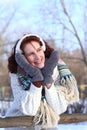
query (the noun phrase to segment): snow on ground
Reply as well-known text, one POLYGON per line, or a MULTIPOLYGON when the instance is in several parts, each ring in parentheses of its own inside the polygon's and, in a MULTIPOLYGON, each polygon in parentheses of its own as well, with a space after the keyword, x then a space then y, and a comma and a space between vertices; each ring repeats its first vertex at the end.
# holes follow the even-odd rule
MULTIPOLYGON (((58 130, 87 130, 87 122, 81 122, 79 123, 64 124, 59 124, 58 126, 58 130)), ((4 128, 0 128, 0 130, 4 130, 4 128)), ((54 130, 54 129, 53 128, 53 130, 54 130)))
POLYGON ((80 122, 82 123, 77 123, 65 124, 61 124, 58 126, 58 130, 87 130, 87 122, 80 122))

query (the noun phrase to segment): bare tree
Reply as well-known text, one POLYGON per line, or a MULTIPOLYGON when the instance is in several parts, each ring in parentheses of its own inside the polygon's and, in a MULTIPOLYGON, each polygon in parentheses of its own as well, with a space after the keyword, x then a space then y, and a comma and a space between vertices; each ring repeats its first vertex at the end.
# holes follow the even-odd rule
POLYGON ((10 10, 9 7, 5 6, 5 7, 0 8, 0 15, 1 13, 0 17, 0 21, 2 24, 1 28, 0 29, 0 86, 6 85, 4 86, 8 85, 7 86, 9 85, 9 80, 7 66, 7 61, 6 57, 8 53, 8 48, 7 39, 5 38, 5 34, 9 27, 15 15, 16 11, 15 7, 13 10, 12 8, 12 11, 8 14, 7 15, 7 16, 3 13, 6 12, 7 9, 7 11, 10 10), (4 46, 5 45, 7 46, 4 46))
MULTIPOLYGON (((84 43, 80 37, 80 36, 76 27, 75 22, 74 20, 74 23, 70 15, 70 10, 71 10, 72 14, 73 13, 73 9, 75 6, 76 5, 80 7, 81 5, 78 1, 74 1, 73 3, 73 0, 70 4, 70 0, 68 3, 69 7, 70 5, 70 8, 72 3, 73 8, 72 9, 68 8, 71 9, 68 11, 67 7, 64 0, 56 1, 55 0, 53 1, 48 4, 47 2, 41 3, 39 8, 40 12, 41 15, 42 13, 42 23, 40 23, 41 27, 43 27, 39 29, 44 30, 43 32, 45 32, 49 37, 50 38, 54 39, 55 42, 58 43, 59 46, 63 45, 62 47, 70 46, 68 47, 72 48, 72 44, 74 46, 76 43, 81 50, 82 56, 82 58, 77 58, 77 60, 81 60, 82 63, 83 61, 86 65, 87 67, 87 58, 86 54, 87 50, 84 47, 84 43), (50 32, 49 26, 51 29, 52 27, 52 31, 50 32), (47 26, 42 26, 45 25, 46 25, 47 23, 47 26), (71 39, 70 41, 70 37, 72 37, 71 39), (44 6, 41 5, 45 4, 44 5, 44 6), (48 25, 50 25, 51 23, 51 26, 48 25), (69 40, 68 38, 69 36, 69 40), (48 29, 47 27, 48 26, 48 29)), ((87 35, 86 32, 85 30, 85 35, 87 35)), ((77 57, 73 57, 73 59, 75 58, 77 57)), ((48 1, 49 3, 49 0, 48 1)), ((86 16, 86 13, 85 14, 86 16)))
POLYGON ((87 58, 87 12, 86 14, 87 8, 87 3, 86 1, 84 12, 84 42, 85 40, 84 47, 86 55, 87 58))
MULTIPOLYGON (((78 43, 80 46, 83 58, 84 63, 87 65, 87 59, 86 52, 83 46, 83 44, 78 33, 74 24, 69 14, 65 5, 64 0, 60 0, 64 13, 67 17, 71 26, 72 26, 73 30, 72 34, 73 32, 73 34, 76 38, 78 42, 78 43)), ((68 26, 66 29, 69 30, 68 26)))

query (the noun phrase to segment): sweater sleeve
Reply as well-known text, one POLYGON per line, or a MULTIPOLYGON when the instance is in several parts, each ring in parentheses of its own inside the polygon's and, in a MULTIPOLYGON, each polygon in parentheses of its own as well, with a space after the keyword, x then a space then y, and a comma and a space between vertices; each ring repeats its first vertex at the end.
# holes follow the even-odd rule
MULTIPOLYGON (((60 114, 66 111, 67 109, 67 107, 68 105, 73 103, 79 101, 79 94, 77 84, 75 79, 73 75, 72 77, 68 79, 67 77, 64 85, 64 81, 62 84, 59 83, 55 85, 55 83, 53 83, 51 87, 48 89, 45 87, 45 93, 46 99, 48 103, 54 111, 58 113, 59 114, 60 114)), ((57 67, 54 71, 54 75, 53 76, 54 78, 58 77, 59 73, 57 69, 57 67)))
POLYGON ((46 99, 48 103, 54 111, 58 113, 58 115, 66 111, 67 109, 68 103, 63 94, 60 93, 60 90, 58 93, 54 85, 53 83, 50 89, 47 89, 45 86, 45 93, 46 99))
MULTIPOLYGON (((31 83, 31 85, 29 91, 26 91, 22 89, 18 81, 17 75, 15 74, 10 74, 11 84, 11 86, 13 94, 14 99, 13 103, 9 111, 10 114, 10 110, 11 110, 11 115, 13 110, 14 112, 15 110, 13 109, 17 109, 21 113, 24 115, 27 115, 34 116, 36 113, 40 105, 41 97, 42 86, 39 88, 35 87, 34 84, 31 83), (16 107, 13 107, 14 106, 16 107)), ((9 114, 7 115, 9 116, 9 114)))

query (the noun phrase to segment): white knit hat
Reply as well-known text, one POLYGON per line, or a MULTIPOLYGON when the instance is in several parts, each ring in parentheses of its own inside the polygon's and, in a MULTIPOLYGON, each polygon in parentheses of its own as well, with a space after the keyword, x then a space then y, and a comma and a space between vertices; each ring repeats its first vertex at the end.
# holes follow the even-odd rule
POLYGON ((42 48, 44 52, 46 49, 45 43, 42 39, 42 37, 41 39, 38 35, 34 34, 27 34, 23 36, 18 42, 16 46, 16 51, 14 52, 18 53, 22 53, 22 50, 20 48, 22 41, 27 37, 34 36, 40 39, 40 40, 42 44, 42 48))

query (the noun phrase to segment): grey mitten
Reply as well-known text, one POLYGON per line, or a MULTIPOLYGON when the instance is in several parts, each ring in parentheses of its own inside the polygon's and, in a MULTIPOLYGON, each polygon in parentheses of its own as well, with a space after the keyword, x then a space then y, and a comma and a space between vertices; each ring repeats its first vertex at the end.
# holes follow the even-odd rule
POLYGON ((40 70, 40 69, 35 67, 30 64, 22 53, 16 53, 15 55, 15 59, 18 65, 25 71, 28 76, 30 76, 32 82, 43 81, 43 76, 40 70))
POLYGON ((52 76, 54 68, 57 66, 59 57, 58 51, 56 51, 54 50, 51 54, 49 58, 46 60, 45 67, 41 70, 44 77, 44 82, 43 80, 44 84, 51 83, 53 82, 53 80, 52 76))

